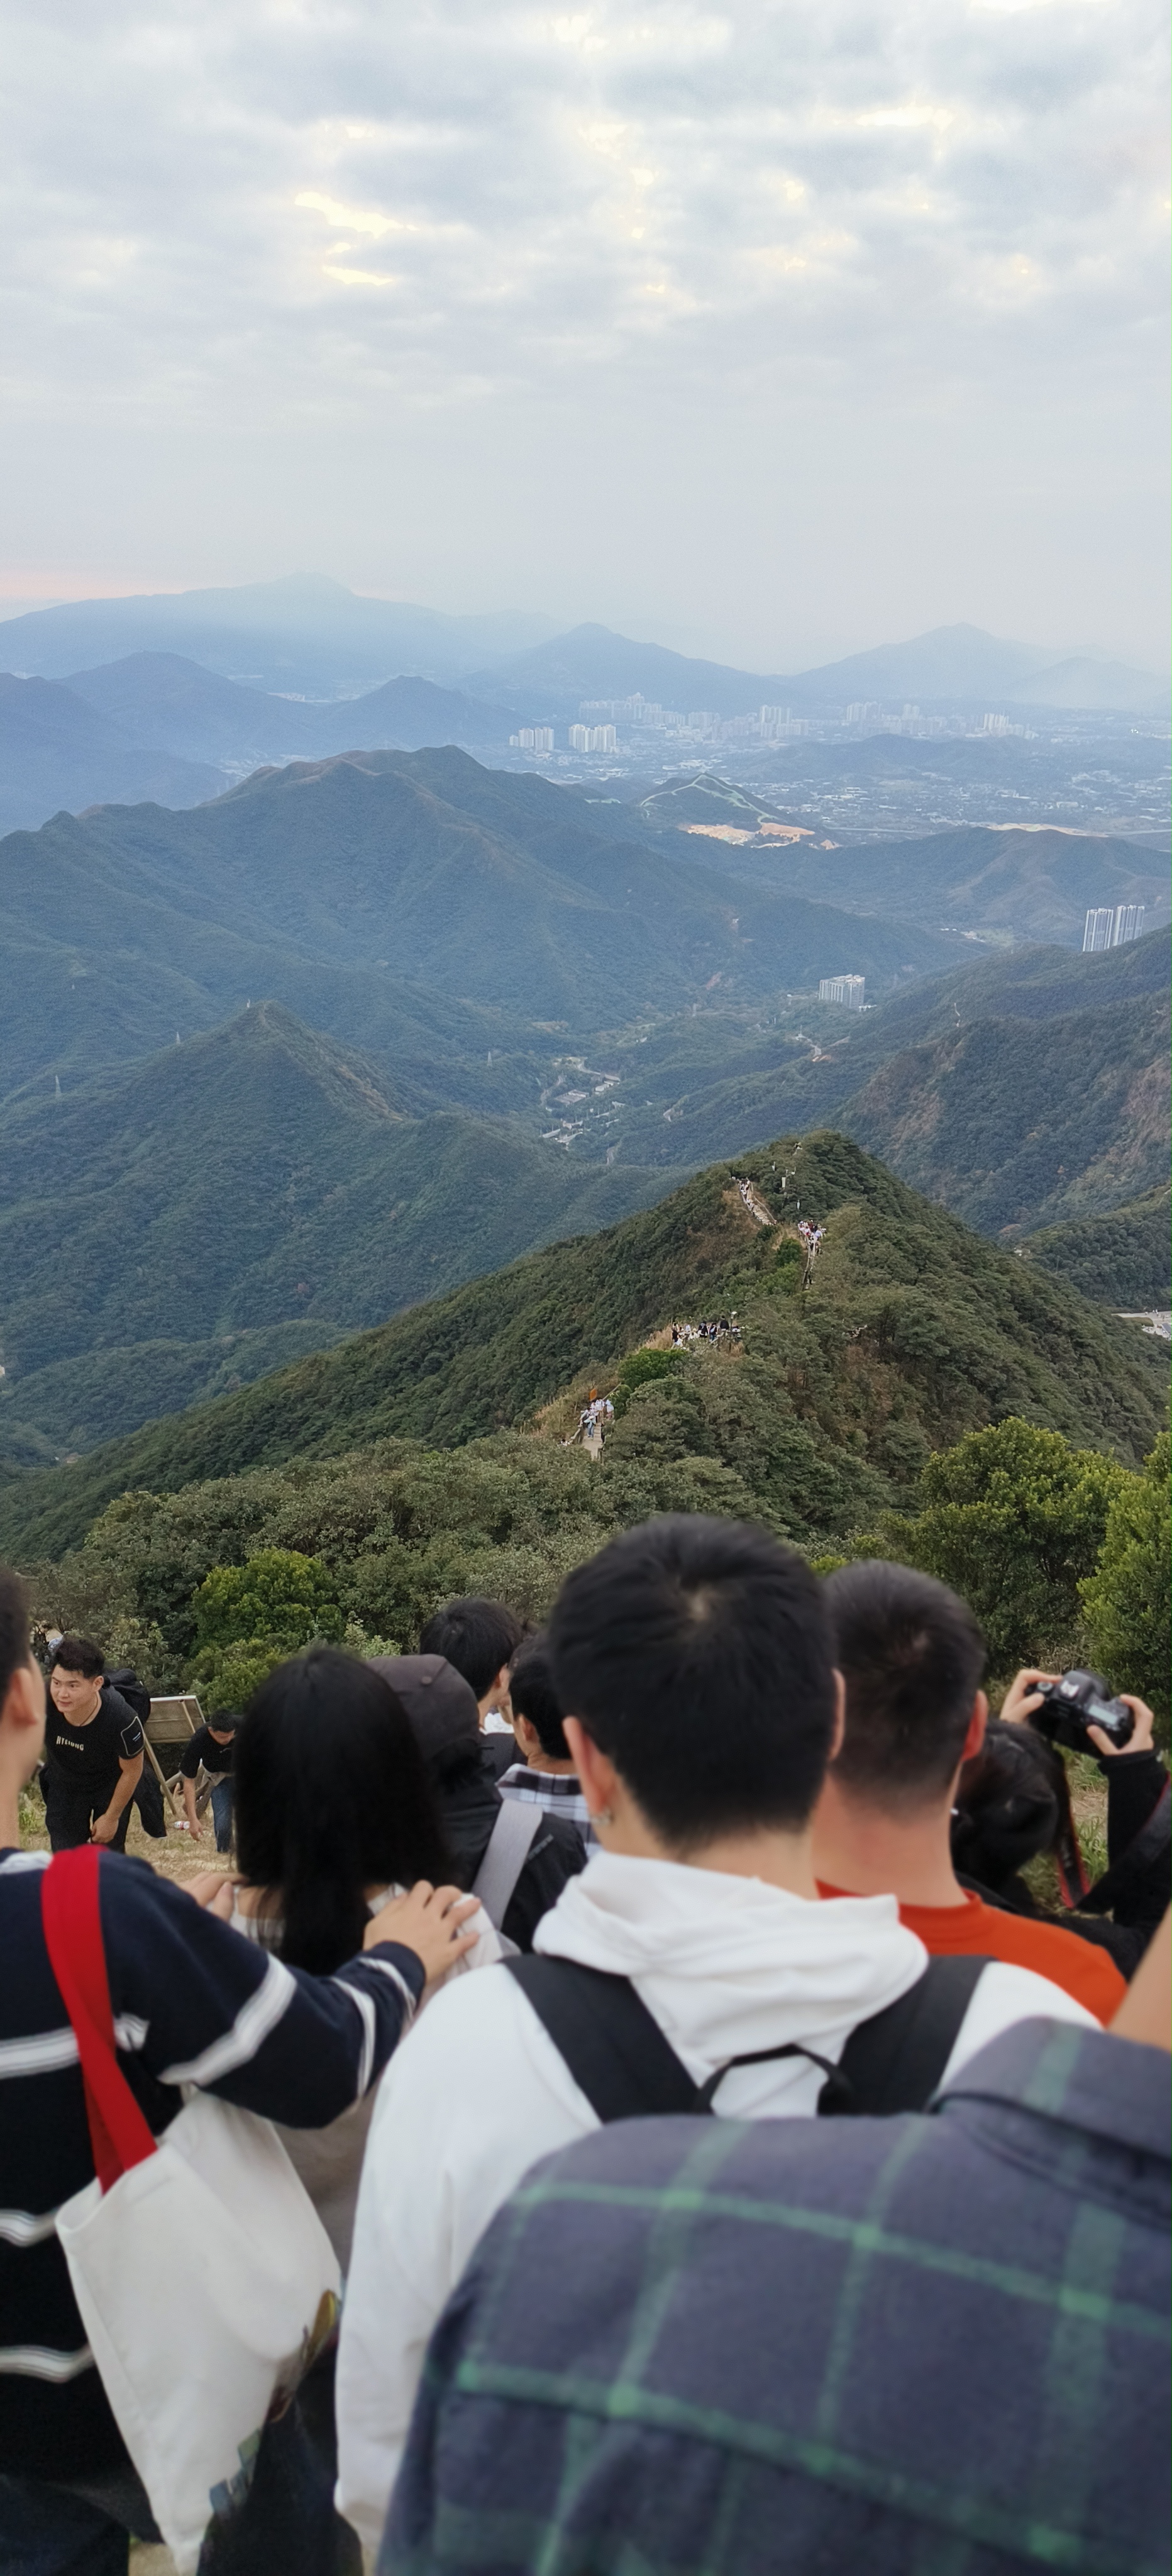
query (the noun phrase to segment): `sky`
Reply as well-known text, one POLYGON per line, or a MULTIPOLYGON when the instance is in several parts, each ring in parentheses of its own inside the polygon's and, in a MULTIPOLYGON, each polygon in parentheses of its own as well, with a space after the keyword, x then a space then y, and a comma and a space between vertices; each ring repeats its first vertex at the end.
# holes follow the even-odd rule
POLYGON ((622 0, 566 9, 464 0, 0 0, 4 50, 0 605, 325 573, 365 592, 455 611, 540 610, 568 625, 585 618, 742 665, 787 670, 960 619, 1039 644, 1166 667, 1166 11, 1162 0, 622 0))

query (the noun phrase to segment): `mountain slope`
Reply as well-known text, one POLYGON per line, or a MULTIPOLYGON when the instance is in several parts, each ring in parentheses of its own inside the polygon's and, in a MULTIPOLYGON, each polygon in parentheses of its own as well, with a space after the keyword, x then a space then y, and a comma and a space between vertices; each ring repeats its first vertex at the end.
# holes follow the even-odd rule
MULTIPOLYGON (((1068 1289, 973 1236, 959 1221, 920 1198, 845 1138, 824 1133, 781 1143, 740 1163, 781 1218, 788 1212, 777 1169, 787 1170, 806 1210, 827 1222, 827 1240, 808 1293, 795 1295, 795 1243, 779 1228, 759 1228, 748 1215, 728 1165, 708 1169, 652 1209, 596 1237, 553 1247, 217 1402, 9 1489, 0 1512, 0 1546, 19 1560, 74 1544, 106 1501, 130 1487, 166 1490, 292 1459, 302 1462, 396 1435, 454 1447, 524 1419, 591 1370, 602 1370, 673 1318, 735 1307, 744 1322, 746 1355, 811 1445, 872 1466, 855 1490, 873 1504, 928 1451, 975 1424, 1016 1412, 1134 1460, 1148 1449, 1163 1419, 1165 1392, 1158 1360, 1068 1289)), ((728 1372, 724 1438, 729 1458, 754 1450, 753 1403, 737 1431, 739 1374, 728 1372)), ((835 1509, 849 1509, 849 1478, 835 1509)))
MULTIPOLYGON (((669 1022, 639 1043, 611 1051, 620 1081, 606 1104, 607 1140, 638 1162, 701 1162, 749 1146, 786 1124, 842 1123, 854 1133, 854 1104, 912 1049, 948 1048, 965 1031, 987 1065, 986 1088, 973 1110, 974 1125, 987 1118, 992 1095, 1000 1090, 1020 1145, 1034 1121, 1024 1113, 1038 1093, 1028 1078, 1014 1111, 1008 1067, 1017 1054, 1039 1053, 1049 1067, 1045 1119, 1064 1144, 1036 1173, 1039 1207, 1058 1183, 1058 1164, 1064 1163, 1069 1187, 1095 1162, 1100 1205, 1128 1192, 1114 1182, 1111 1156, 1129 1152, 1122 1094, 1111 1120, 1079 1129, 1084 1070, 1077 1023, 1087 1017, 1095 1061, 1108 1070, 1115 1059, 1160 1078, 1160 1013, 1169 989, 1169 932, 1165 931, 1099 957, 1040 947, 992 956, 960 973, 918 983, 861 1016, 810 1002, 781 1015, 778 1027, 709 1012, 669 1022)), ((885 1134, 884 1157, 904 1171, 894 1125, 885 1134)), ((597 1121, 586 1121, 580 1149, 598 1153, 597 1121)), ((953 1203, 942 1176, 931 1192, 953 1203)), ((1161 1131, 1148 1124, 1147 1135, 1158 1146, 1161 1131)))
POLYGON ((1081 949, 1087 908, 1135 902, 1146 904, 1148 931, 1168 916, 1168 873, 1153 853, 1116 838, 1048 829, 1034 830, 963 825, 922 838, 827 850, 785 845, 767 854, 739 850, 728 857, 725 873, 767 883, 860 915, 906 919, 937 929, 1013 938, 1016 942, 1057 941, 1081 949))
POLYGON ((1017 1248, 1020 1255, 1065 1281, 1089 1299, 1122 1310, 1167 1310, 1170 1304, 1172 1196, 1166 1184, 1130 1202, 1116 1206, 1109 1215, 1097 1215, 1057 1224, 1026 1238, 1017 1248))
POLYGON ((98 802, 154 800, 188 807, 220 791, 224 777, 203 758, 176 757, 169 747, 145 746, 70 690, 40 679, 19 679, 0 671, 0 834, 35 827, 61 808, 76 810, 98 802))
POLYGON ((505 745, 509 720, 498 710, 420 677, 395 677, 373 692, 339 701, 317 702, 268 694, 226 679, 179 655, 145 653, 70 676, 71 691, 140 742, 187 757, 229 765, 238 770, 297 756, 321 757, 350 749, 407 748, 452 742, 505 745))
POLYGON ((1078 1013, 1045 1022, 985 1020, 896 1055, 839 1112, 845 1129, 870 1151, 880 1154, 914 1185, 943 1200, 983 1233, 1013 1233, 1100 1212, 1157 1186, 1167 1175, 1170 1126, 1168 1065, 1169 1007, 1166 995, 1120 1010, 1078 1013))
POLYGON ((112 1398, 107 1377, 90 1405, 84 1360, 99 1350, 120 1352, 125 1376, 121 1419, 127 1428, 162 1407, 151 1395, 168 1376, 181 1389, 212 1356, 181 1361, 175 1347, 319 1322, 326 1342, 559 1234, 609 1223, 671 1186, 671 1175, 585 1166, 513 1129, 452 1115, 406 1120, 379 1068, 308 1030, 273 1004, 259 1005, 228 1026, 152 1060, 121 1081, 62 1096, 27 1097, 0 1119, 0 1318, 6 1374, 0 1399, 0 1426, 64 1427, 69 1446, 82 1447, 108 1425, 112 1398), (142 1384, 133 1346, 163 1344, 145 1368, 142 1384), (72 1362, 67 1376, 44 1382, 48 1367, 72 1362))
MULTIPOLYGON (((146 1013, 162 990, 173 1029, 204 1026, 266 991, 350 1042, 373 1044, 371 974, 432 988, 440 1016, 455 1002, 582 1029, 612 1026, 648 1010, 674 1009, 716 987, 746 996, 810 982, 842 965, 843 943, 878 985, 949 962, 957 947, 907 925, 861 924, 801 896, 729 885, 717 874, 654 848, 600 839, 556 788, 487 771, 462 752, 370 753, 261 773, 192 814, 108 807, 81 821, 59 816, 38 835, 12 835, 0 845, 0 923, 22 962, 0 1051, 0 1093, 55 1059, 74 1012, 70 987, 88 983, 117 1022, 128 983, 146 1013), (360 978, 349 1011, 338 975, 360 978)), ((106 1063, 130 1051, 122 1039, 104 1045, 99 1021, 90 1040, 106 1063)))

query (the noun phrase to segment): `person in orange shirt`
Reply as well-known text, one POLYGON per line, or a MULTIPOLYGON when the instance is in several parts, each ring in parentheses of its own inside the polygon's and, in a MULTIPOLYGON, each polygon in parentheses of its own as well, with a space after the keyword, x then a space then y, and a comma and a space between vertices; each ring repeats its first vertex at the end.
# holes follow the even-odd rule
MULTIPOLYGON (((814 1820, 814 1868, 822 1896, 895 1894, 902 1919, 933 1955, 964 1953, 1003 1960, 1047 1977, 1107 2023, 1123 2000, 1126 1982, 1104 1950, 1061 1927, 1001 1910, 959 1884, 949 1848, 951 1816, 961 1769, 981 1748, 988 1718, 988 1701, 981 1686, 986 1656, 983 1636, 969 1608, 945 1586, 910 1568, 873 1560, 840 1568, 824 1585, 839 1668, 845 1679, 846 1709, 843 1743, 828 1772, 814 1820)), ((1012 1719, 1036 1677, 1028 1671, 1015 1679, 1002 1714, 1012 1719)))

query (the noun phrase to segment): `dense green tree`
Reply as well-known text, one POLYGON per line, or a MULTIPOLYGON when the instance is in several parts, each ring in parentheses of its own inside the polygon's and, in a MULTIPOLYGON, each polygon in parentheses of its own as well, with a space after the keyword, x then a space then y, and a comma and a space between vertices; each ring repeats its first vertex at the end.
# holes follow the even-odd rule
POLYGON ((1023 1663, 1058 1663, 1078 1652, 1082 1618, 1081 1586, 1096 1566, 1114 1500, 1137 1480, 1115 1462, 1095 1452, 1073 1449, 1060 1435, 1014 1417, 968 1436, 927 1461, 919 1486, 924 1507, 915 1518, 890 1518, 882 1534, 895 1553, 950 1585, 967 1599, 984 1627, 994 1671, 1004 1675, 1023 1663))
POLYGON ((1112 1499, 1102 1548, 1095 1571, 1081 1586, 1082 1602, 1095 1658, 1117 1689, 1131 1690, 1144 1698, 1166 1723, 1169 1715, 1169 1675, 1172 1658, 1172 1515, 1170 1511, 1170 1441, 1166 1433, 1156 1444, 1140 1475, 1127 1475, 1112 1499))
POLYGON ((251 1557, 243 1566, 215 1566, 198 1588, 193 1601, 197 1650, 191 1676, 212 1707, 239 1706, 277 1663, 319 1637, 337 1643, 344 1636, 345 1620, 334 1577, 320 1560, 290 1549, 268 1548, 251 1557))

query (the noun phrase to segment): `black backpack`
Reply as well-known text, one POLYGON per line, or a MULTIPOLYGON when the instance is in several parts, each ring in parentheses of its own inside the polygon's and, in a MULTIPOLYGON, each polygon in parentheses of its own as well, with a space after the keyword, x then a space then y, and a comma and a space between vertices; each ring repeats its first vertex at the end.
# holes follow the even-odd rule
POLYGON ((108 1669, 104 1677, 108 1686, 115 1690, 126 1702, 145 1728, 150 1715, 151 1702, 149 1693, 132 1668, 108 1669))
MULTIPOLYGON (((162 1789, 149 1759, 144 1759, 143 1769, 133 1799, 144 1830, 150 1838, 165 1840, 167 1829, 162 1789)), ((145 1728, 150 1715, 150 1695, 131 1667, 108 1670, 104 1680, 127 1704, 145 1728)))
POLYGON ((818 2116, 886 2115, 923 2109, 938 2086, 987 1959, 969 1956, 933 1957, 912 1989, 853 2030, 836 2065, 797 2042, 732 2058, 698 2087, 628 1979, 560 1958, 533 1954, 504 1961, 603 2125, 635 2116, 711 2114, 717 2088, 731 2067, 804 2056, 822 2069, 825 2077, 818 2099, 818 2116))

